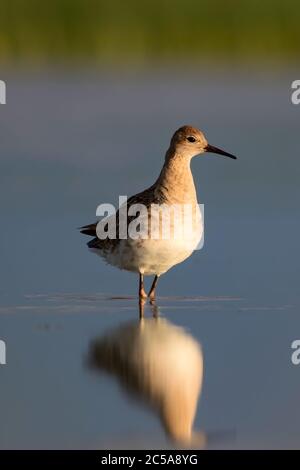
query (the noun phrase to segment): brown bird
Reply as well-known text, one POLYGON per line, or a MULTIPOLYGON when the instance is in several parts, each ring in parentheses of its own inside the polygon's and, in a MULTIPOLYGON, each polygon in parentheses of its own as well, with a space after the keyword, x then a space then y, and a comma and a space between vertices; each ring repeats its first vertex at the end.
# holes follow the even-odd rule
POLYGON ((122 219, 123 206, 114 214, 99 222, 81 227, 81 233, 94 237, 88 244, 89 249, 105 259, 108 264, 139 274, 139 299, 147 297, 144 287, 144 276, 154 275, 154 279, 148 295, 150 299, 154 299, 158 278, 172 267, 188 258, 198 246, 203 234, 203 222, 190 165, 191 160, 194 156, 206 153, 214 153, 236 159, 235 156, 209 144, 204 135, 199 129, 191 126, 183 126, 176 131, 171 140, 162 169, 155 183, 147 189, 129 198, 126 205, 126 217, 122 219), (103 234, 110 226, 116 228, 113 238, 103 234), (124 230, 125 225, 126 237, 120 236, 120 231, 124 230), (191 217, 185 217, 188 211, 191 217))

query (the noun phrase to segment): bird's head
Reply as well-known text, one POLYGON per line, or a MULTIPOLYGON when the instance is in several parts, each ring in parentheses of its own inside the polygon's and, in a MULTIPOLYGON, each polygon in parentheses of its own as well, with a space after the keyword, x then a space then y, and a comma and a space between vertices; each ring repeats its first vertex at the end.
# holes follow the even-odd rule
POLYGON ((209 144, 207 140, 202 131, 192 126, 186 125, 177 130, 172 137, 170 145, 170 149, 177 154, 186 156, 190 158, 207 152, 214 153, 229 157, 230 158, 235 159, 237 158, 233 155, 209 144))

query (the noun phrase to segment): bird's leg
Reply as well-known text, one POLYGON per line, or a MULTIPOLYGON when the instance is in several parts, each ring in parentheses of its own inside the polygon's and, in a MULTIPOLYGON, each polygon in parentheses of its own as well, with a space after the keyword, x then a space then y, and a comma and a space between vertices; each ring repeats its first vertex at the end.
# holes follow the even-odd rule
POLYGON ((144 317, 144 308, 146 301, 146 299, 141 297, 139 299, 139 317, 141 321, 144 317))
POLYGON ((154 300, 155 298, 155 292, 159 276, 157 275, 155 275, 151 288, 149 292, 148 297, 151 299, 149 300, 154 300))
POLYGON ((140 299, 147 298, 147 295, 144 288, 144 278, 143 274, 140 273, 139 276, 139 297, 140 299))
POLYGON ((153 318, 157 319, 159 316, 159 308, 156 304, 156 303, 155 299, 150 299, 150 302, 152 313, 153 318))

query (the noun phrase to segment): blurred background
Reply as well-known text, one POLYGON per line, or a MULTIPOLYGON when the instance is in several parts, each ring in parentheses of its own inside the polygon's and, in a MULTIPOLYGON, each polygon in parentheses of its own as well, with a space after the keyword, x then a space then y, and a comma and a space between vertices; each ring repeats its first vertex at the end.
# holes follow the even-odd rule
MULTIPOLYGON (((300 107, 291 103, 291 82, 299 78, 300 10, 297 0, 209 0, 150 0, 139 1, 65 0, 40 1, 2 0, 0 19, 0 79, 7 83, 7 104, 0 106, 0 202, 1 220, 0 243, 0 338, 7 341, 8 365, 1 369, 1 409, 0 448, 105 447, 124 445, 128 432, 133 434, 131 445, 147 446, 166 445, 158 419, 125 399, 114 381, 99 373, 99 380, 87 370, 86 359, 89 345, 119 325, 137 318, 137 276, 111 268, 86 250, 86 240, 75 228, 94 221, 97 205, 104 202, 118 203, 118 195, 131 195, 151 185, 159 173, 172 133, 183 124, 193 124, 204 131, 210 143, 239 156, 237 162, 211 155, 193 161, 192 166, 200 202, 205 204, 205 247, 161 278, 158 288, 160 314, 190 333, 203 349, 204 374, 201 400, 194 426, 207 432, 236 434, 236 441, 213 440, 215 447, 299 447, 299 373, 290 361, 290 343, 300 335, 299 306, 299 200, 300 194, 299 125, 300 107)), ((166 328, 173 334, 173 324, 166 328)))
POLYGON ((226 1, 218 0, 205 1, 193 0, 144 0, 140 2, 135 0, 107 2, 100 0, 55 0, 41 3, 37 0, 5 0, 1 1, 0 38, 1 63, 26 62, 32 61, 42 63, 62 61, 92 61, 99 64, 108 63, 116 64, 132 62, 146 65, 153 62, 172 61, 187 61, 199 65, 205 59, 212 61, 259 61, 263 63, 273 61, 298 61, 299 25, 300 14, 298 2, 294 0, 281 1, 277 0, 230 0, 226 1))

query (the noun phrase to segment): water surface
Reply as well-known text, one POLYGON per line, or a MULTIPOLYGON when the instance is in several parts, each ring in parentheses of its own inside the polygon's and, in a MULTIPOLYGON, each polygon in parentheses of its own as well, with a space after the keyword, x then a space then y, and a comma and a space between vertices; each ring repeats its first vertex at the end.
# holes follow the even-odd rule
MULTIPOLYGON (((295 74, 261 76, 253 72, 241 73, 195 70, 180 75, 163 71, 144 73, 67 72, 52 70, 47 72, 7 72, 8 96, 7 105, 1 107, 0 199, 2 227, 1 233, 0 337, 7 344, 7 365, 0 367, 0 448, 64 448, 171 447, 176 444, 168 438, 160 410, 141 386, 144 380, 139 363, 133 371, 129 361, 121 362, 135 382, 128 387, 115 362, 92 368, 90 355, 92 346, 132 325, 135 339, 140 337, 136 276, 110 267, 88 252, 76 227, 94 221, 96 206, 102 202, 116 203, 119 195, 130 195, 151 184, 158 175, 171 133, 182 124, 190 123, 202 127, 211 143, 240 156, 236 162, 210 155, 193 161, 193 170, 200 200, 205 206, 205 247, 161 278, 158 288, 157 306, 162 320, 167 322, 167 339, 174 334, 200 348, 203 364, 200 386, 188 400, 198 401, 193 430, 209 448, 274 447, 299 447, 299 415, 297 401, 300 382, 300 369, 291 363, 291 342, 300 337, 299 304, 299 109, 289 102, 289 86, 295 74)), ((176 372, 180 357, 189 356, 185 348, 175 360, 172 354, 174 341, 166 341, 170 346, 170 370, 176 372)), ((153 358, 160 347, 150 335, 146 357, 153 358)), ((145 314, 150 319, 153 310, 147 304, 145 314)), ((125 348, 124 358, 134 354, 125 348)))

